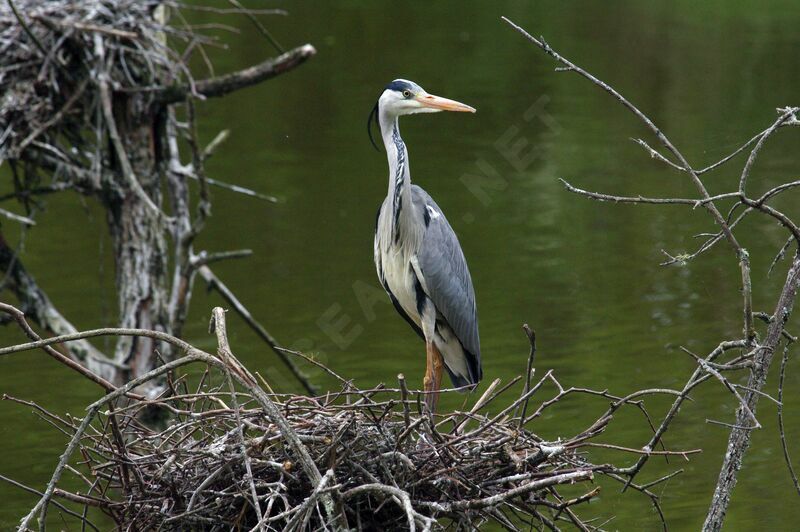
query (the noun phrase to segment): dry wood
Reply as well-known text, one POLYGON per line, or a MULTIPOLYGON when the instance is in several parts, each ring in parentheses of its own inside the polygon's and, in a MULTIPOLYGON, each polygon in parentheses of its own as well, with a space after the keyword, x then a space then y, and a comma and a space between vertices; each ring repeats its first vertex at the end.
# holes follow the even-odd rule
MULTIPOLYGON (((99 3, 66 1, 8 0, 0 3, 0 162, 8 161, 15 190, 0 201, 18 200, 25 212, 21 214, 0 207, 0 215, 30 227, 42 195, 71 190, 93 199, 105 210, 113 252, 118 308, 116 324, 124 328, 158 329, 181 336, 198 270, 208 273, 207 262, 241 256, 194 249, 195 238, 202 230, 212 212, 208 184, 223 186, 254 197, 273 199, 257 192, 207 178, 203 164, 225 137, 221 134, 202 151, 196 132, 195 102, 208 97, 225 95, 293 70, 316 53, 308 43, 240 71, 214 76, 196 82, 189 65, 197 53, 208 59, 203 47, 217 43, 213 34, 182 23, 181 2, 141 2, 137 0, 110 0, 99 3), (190 150, 190 163, 182 163, 181 136, 190 150), (178 121, 177 106, 185 107, 185 120, 178 121), (198 189, 198 201, 192 202, 194 181, 198 189)), ((174 357, 171 344, 124 336, 117 338, 112 352, 102 352, 86 341, 68 344, 65 355, 116 387, 174 357)), ((0 269, 9 281, 2 286, 14 294, 31 320, 51 334, 60 335, 76 331, 24 268, 22 258, 0 237, 0 269)), ((276 348, 276 352, 309 391, 314 389, 297 366, 276 348)), ((245 317, 271 347, 278 346, 270 334, 253 317, 245 317)), ((149 381, 141 392, 154 397, 166 391, 159 383, 149 381)), ((220 280, 215 283, 240 312, 245 308, 220 280)), ((235 3, 235 11, 256 21, 256 14, 235 3)))

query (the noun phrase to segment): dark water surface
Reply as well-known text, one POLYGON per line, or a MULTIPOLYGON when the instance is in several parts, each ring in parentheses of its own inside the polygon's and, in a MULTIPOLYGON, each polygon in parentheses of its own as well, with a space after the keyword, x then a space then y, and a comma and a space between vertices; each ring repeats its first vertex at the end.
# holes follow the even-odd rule
MULTIPOLYGON (((372 150, 365 133, 366 116, 384 84, 396 77, 412 78, 428 90, 476 106, 477 115, 424 115, 402 119, 414 179, 438 201, 458 234, 470 266, 477 295, 486 381, 511 378, 523 370, 528 346, 519 326, 528 321, 539 337, 538 375, 552 367, 564 385, 586 386, 622 394, 647 387, 681 387, 694 366, 678 345, 705 354, 722 339, 740 335, 739 270, 731 252, 723 246, 684 267, 660 267, 662 248, 676 254, 695 249, 694 234, 713 229, 705 212, 682 207, 599 204, 566 193, 557 179, 563 177, 584 188, 628 195, 695 196, 687 177, 668 172, 627 139, 648 133, 607 95, 574 74, 552 72, 553 63, 498 19, 505 14, 545 39, 560 52, 617 87, 652 118, 696 165, 713 162, 772 121, 775 107, 797 104, 800 5, 795 2, 586 2, 384 2, 286 2, 291 15, 263 21, 286 47, 312 42, 320 53, 294 73, 229 97, 201 104, 203 140, 228 127, 232 135, 207 166, 210 176, 279 197, 276 205, 215 189, 214 213, 199 245, 213 251, 252 247, 254 258, 219 265, 216 271, 284 344, 311 351, 360 386, 393 381, 400 371, 416 383, 424 373, 424 347, 378 291, 372 259, 373 217, 387 189, 385 157, 372 150)), ((26 242, 24 261, 59 307, 80 328, 113 323, 113 270, 102 212, 66 194, 51 200, 26 242)), ((664 488, 664 509, 672 530, 698 530, 706 511, 728 434, 724 428, 704 423, 707 418, 732 422, 735 404, 721 385, 709 381, 685 407, 665 439, 674 448, 703 448, 690 462, 653 460, 639 480, 649 481, 679 467, 686 470, 664 488)), ((762 400, 759 416, 764 428, 755 434, 727 522, 731 530, 790 530, 800 517, 800 506, 782 460, 773 404, 762 400)), ((65 443, 64 437, 25 408, 0 402, 0 473, 43 489, 65 443)), ((0 391, 78 416, 98 391, 39 353, 0 357, 0 391)), ((756 308, 771 311, 786 266, 768 280, 765 268, 785 237, 774 224, 752 221, 738 233, 753 257, 756 308)), ((606 529, 658 529, 658 519, 645 497, 604 484, 601 496, 580 515, 614 519, 606 529)), ((219 73, 261 61, 274 52, 248 21, 231 15, 224 19, 241 33, 222 36, 231 48, 211 51, 219 73)), ((239 357, 282 390, 298 389, 272 353, 235 317, 230 318, 231 343, 239 357)), ((565 402, 532 428, 548 439, 575 434, 604 410, 606 401, 583 398, 565 402)), ((755 190, 797 176, 797 132, 785 132, 765 150, 754 175, 755 190)), ((634 412, 621 415, 599 441, 639 447, 648 439, 647 424, 634 412)), ((198 346, 212 347, 206 328, 210 308, 222 302, 197 286, 186 334, 198 346)), ((10 528, 35 501, 32 497, 0 482, 0 529, 10 528)), ((800 433, 800 374, 791 362, 785 396, 789 440, 800 433)), ((712 194, 732 190, 742 159, 707 179, 712 194)), ((221 15, 191 13, 192 22, 220 22, 221 15)), ((2 328, 1 345, 22 339, 14 329, 2 328)), ((660 416, 668 402, 653 400, 651 412, 660 416)), ((335 383, 309 370, 327 388, 335 383)), ((776 372, 767 391, 776 391, 776 372)), ((455 397, 442 406, 459 406, 455 397)))

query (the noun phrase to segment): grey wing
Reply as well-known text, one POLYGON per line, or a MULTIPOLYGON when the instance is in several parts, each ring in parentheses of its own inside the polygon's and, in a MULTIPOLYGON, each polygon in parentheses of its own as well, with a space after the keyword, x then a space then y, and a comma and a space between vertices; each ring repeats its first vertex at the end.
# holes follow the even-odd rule
POLYGON ((467 354, 469 365, 473 378, 480 379, 481 372, 478 324, 474 290, 466 261, 456 235, 446 219, 442 211, 431 197, 420 187, 412 185, 412 196, 416 207, 422 215, 426 228, 421 248, 418 253, 418 259, 427 287, 428 295, 456 335, 467 354))

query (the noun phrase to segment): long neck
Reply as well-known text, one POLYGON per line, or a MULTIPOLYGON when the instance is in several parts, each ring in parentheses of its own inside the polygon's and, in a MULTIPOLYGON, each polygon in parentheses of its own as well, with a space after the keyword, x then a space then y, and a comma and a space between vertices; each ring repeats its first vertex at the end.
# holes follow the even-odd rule
POLYGON ((400 135, 397 117, 382 112, 378 114, 381 131, 389 166, 388 198, 390 198, 391 230, 395 243, 400 239, 404 230, 405 223, 412 214, 413 205, 411 199, 411 182, 408 155, 405 145, 400 135))

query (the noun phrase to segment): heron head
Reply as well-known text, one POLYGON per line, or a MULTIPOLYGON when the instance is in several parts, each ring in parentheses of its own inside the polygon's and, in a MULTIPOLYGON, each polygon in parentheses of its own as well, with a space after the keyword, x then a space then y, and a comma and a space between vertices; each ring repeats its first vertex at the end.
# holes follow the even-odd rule
POLYGON ((474 108, 459 102, 427 93, 424 89, 414 82, 402 79, 396 79, 387 85, 378 102, 379 109, 392 115, 397 116, 420 113, 431 113, 443 111, 468 112, 476 112, 474 108))
POLYGON ((379 124, 379 113, 386 113, 389 117, 394 118, 404 115, 423 113, 433 113, 443 111, 466 112, 476 113, 475 108, 459 102, 427 93, 423 88, 414 82, 402 79, 396 79, 387 85, 374 107, 368 120, 368 131, 373 144, 370 125, 372 120, 379 124))

